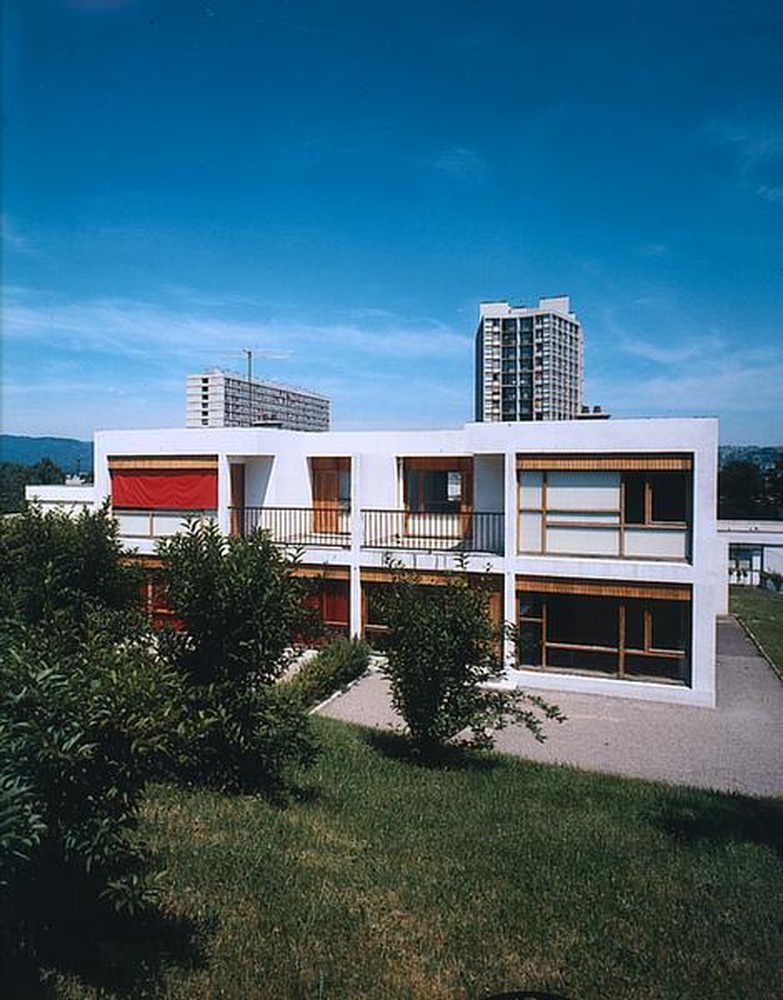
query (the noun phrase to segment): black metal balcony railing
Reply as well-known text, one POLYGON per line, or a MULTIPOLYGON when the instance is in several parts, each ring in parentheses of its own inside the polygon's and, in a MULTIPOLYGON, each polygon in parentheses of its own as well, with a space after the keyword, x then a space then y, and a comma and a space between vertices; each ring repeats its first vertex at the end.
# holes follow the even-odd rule
POLYGON ((265 507, 231 508, 232 530, 238 534, 248 534, 257 529, 268 531, 273 542, 285 545, 313 545, 335 547, 350 547, 350 509, 331 506, 297 507, 265 507))
MULTIPOLYGON (((401 549, 424 551, 455 551, 503 555, 504 550, 504 514, 497 512, 437 512, 415 513, 403 510, 379 509, 363 509, 362 514, 362 548, 401 549)), ((283 545, 310 545, 349 548, 351 543, 351 509, 329 506, 309 507, 231 507, 232 531, 241 534, 248 534, 257 529, 268 531, 273 542, 283 545)))
POLYGON ((459 551, 502 555, 504 551, 504 514, 497 512, 485 512, 415 513, 403 510, 380 510, 364 509, 362 513, 363 522, 362 545, 368 548, 421 550, 428 551, 459 551))

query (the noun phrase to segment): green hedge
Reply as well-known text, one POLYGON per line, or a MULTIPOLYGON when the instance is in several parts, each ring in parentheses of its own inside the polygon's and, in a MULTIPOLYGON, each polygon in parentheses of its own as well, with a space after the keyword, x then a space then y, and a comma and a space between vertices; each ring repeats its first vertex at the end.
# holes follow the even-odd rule
POLYGON ((368 669, 370 649, 363 639, 339 639, 331 643, 304 664, 290 681, 285 682, 286 686, 296 692, 307 706, 311 706, 317 704, 358 678, 368 669))

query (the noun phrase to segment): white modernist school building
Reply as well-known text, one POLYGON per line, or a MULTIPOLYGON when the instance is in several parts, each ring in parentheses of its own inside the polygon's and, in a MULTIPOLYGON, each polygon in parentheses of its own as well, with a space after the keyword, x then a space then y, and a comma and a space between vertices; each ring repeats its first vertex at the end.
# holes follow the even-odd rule
POLYGON ((462 572, 489 589, 493 616, 518 625, 518 642, 506 642, 507 682, 530 689, 564 689, 708 706, 715 702, 715 621, 726 609, 726 571, 716 529, 717 421, 710 419, 653 419, 645 420, 473 423, 459 430, 392 432, 304 432, 258 428, 222 428, 110 431, 95 434, 95 504, 109 497, 125 546, 154 569, 156 541, 178 530, 189 516, 215 518, 223 532, 245 533, 260 526, 277 544, 298 550, 300 574, 312 577, 323 622, 336 631, 382 637, 384 628, 376 596, 390 581, 389 558, 418 572, 423 585, 438 586, 448 571, 462 572))

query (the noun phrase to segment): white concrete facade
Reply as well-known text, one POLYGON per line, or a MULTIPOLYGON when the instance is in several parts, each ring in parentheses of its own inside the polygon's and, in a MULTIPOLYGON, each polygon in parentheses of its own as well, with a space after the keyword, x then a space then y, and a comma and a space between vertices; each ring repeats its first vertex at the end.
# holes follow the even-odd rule
MULTIPOLYGON (((710 419, 649 419, 599 422, 472 423, 459 430, 304 433, 264 428, 141 430, 98 432, 95 439, 95 503, 112 496, 114 469, 123 464, 157 468, 209 459, 216 478, 216 503, 202 515, 216 518, 223 532, 237 530, 237 516, 246 527, 265 526, 276 541, 299 545, 303 564, 340 580, 347 593, 347 631, 360 634, 367 624, 367 581, 381 577, 388 555, 432 578, 446 570, 488 575, 497 584, 504 620, 516 623, 528 591, 543 599, 553 614, 578 613, 580 600, 620 617, 620 675, 581 666, 578 659, 604 656, 583 637, 577 646, 544 636, 539 647, 577 666, 551 668, 517 662, 516 649, 508 642, 506 683, 532 689, 568 690, 708 706, 715 700, 715 621, 726 602, 725 554, 716 531, 717 421, 710 419), (624 674, 622 664, 674 663, 681 652, 654 638, 659 608, 664 626, 676 610, 687 624, 687 675, 679 678, 624 674), (539 493, 535 532, 526 527, 531 493, 526 476, 537 476, 542 468, 548 484, 539 493), (672 496, 654 494, 664 480, 677 486, 672 496), (643 497, 647 513, 632 511, 636 491, 643 497), (681 502, 683 512, 662 509, 681 502)), ((154 555, 156 540, 179 527, 186 511, 115 508, 125 545, 142 555, 154 555)))
POLYGON ((41 509, 43 513, 54 512, 76 515, 83 510, 92 509, 95 503, 95 491, 92 485, 66 483, 61 485, 29 485, 25 487, 25 498, 28 503, 34 503, 41 509))

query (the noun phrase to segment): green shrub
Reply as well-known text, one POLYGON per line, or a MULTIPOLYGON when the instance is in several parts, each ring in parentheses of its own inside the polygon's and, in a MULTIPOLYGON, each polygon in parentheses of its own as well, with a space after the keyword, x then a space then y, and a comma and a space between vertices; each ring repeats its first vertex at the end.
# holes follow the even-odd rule
POLYGON ((395 568, 395 577, 382 598, 383 613, 388 626, 386 641, 387 664, 382 668, 391 683, 393 705, 406 723, 412 741, 425 753, 440 747, 467 729, 464 741, 479 749, 493 746, 493 731, 514 722, 526 726, 537 740, 543 740, 543 720, 562 719, 559 709, 536 696, 517 691, 493 689, 487 685, 502 678, 501 635, 493 626, 488 612, 488 597, 483 588, 471 586, 464 576, 453 575, 441 586, 422 586, 414 573, 395 568))
POLYGON ((94 630, 80 645, 69 633, 17 627, 6 632, 0 653, 0 845, 4 851, 0 889, 0 922, 16 951, 35 951, 41 936, 103 905, 118 913, 134 913, 151 901, 150 886, 145 877, 145 849, 134 837, 137 810, 145 784, 185 754, 189 736, 185 690, 180 677, 159 662, 146 635, 128 636, 122 644, 108 642, 104 633, 94 630))
POLYGON ((292 573, 293 566, 261 531, 248 537, 225 537, 215 524, 192 522, 185 531, 158 544, 168 598, 173 613, 184 625, 178 656, 179 665, 196 684, 230 681, 243 682, 248 679, 270 683, 282 676, 287 664, 287 654, 295 636, 302 631, 306 616, 303 585, 292 573))
POLYGON ((342 638, 331 643, 302 665, 294 676, 285 685, 297 693, 308 707, 317 704, 361 676, 368 668, 370 651, 368 644, 364 640, 357 638, 348 639, 342 638))
POLYGON ((277 796, 290 788, 298 768, 313 762, 318 754, 318 745, 312 725, 301 699, 283 685, 250 684, 242 685, 225 682, 190 688, 189 695, 192 715, 198 720, 191 745, 192 757, 177 775, 191 782, 205 783, 227 791, 264 791, 277 796))
POLYGON ((160 654, 180 671, 186 681, 197 731, 192 744, 194 761, 180 772, 187 779, 199 778, 227 789, 268 788, 278 790, 287 783, 297 764, 308 764, 315 755, 315 738, 300 699, 274 688, 289 662, 295 637, 303 632, 308 620, 304 587, 293 574, 293 564, 283 557, 264 532, 244 538, 223 536, 214 524, 191 524, 186 531, 159 544, 171 610, 184 625, 180 632, 165 631, 159 638, 160 654))
MULTIPOLYGON (((0 897, 9 890, 18 874, 29 863, 31 855, 39 845, 46 832, 46 826, 36 801, 33 786, 21 778, 13 768, 18 765, 5 764, 7 769, 0 773, 0 897)), ((13 738, 8 724, 0 721, 0 747, 13 745, 13 738)))
POLYGON ((0 519, 0 616, 33 625, 65 618, 72 624, 84 624, 94 609, 129 609, 139 602, 139 579, 136 570, 123 562, 117 526, 105 508, 96 512, 84 511, 77 518, 55 512, 43 513, 33 505, 21 514, 0 519))

